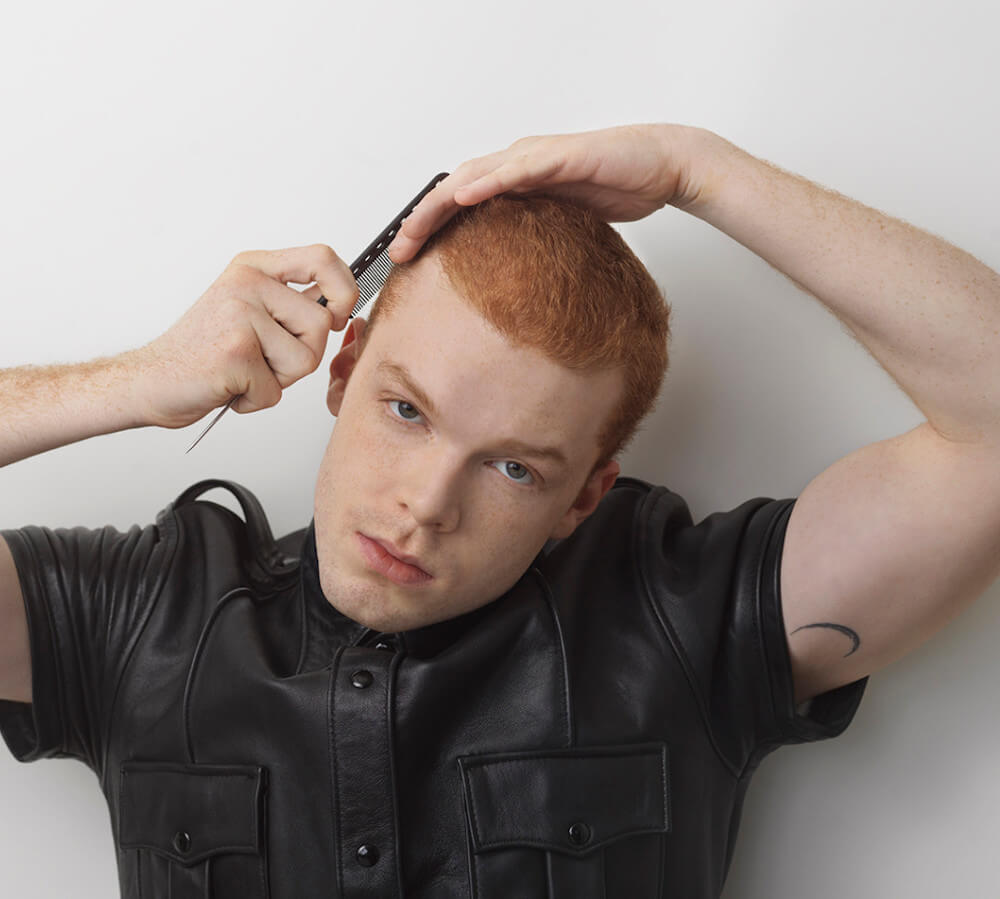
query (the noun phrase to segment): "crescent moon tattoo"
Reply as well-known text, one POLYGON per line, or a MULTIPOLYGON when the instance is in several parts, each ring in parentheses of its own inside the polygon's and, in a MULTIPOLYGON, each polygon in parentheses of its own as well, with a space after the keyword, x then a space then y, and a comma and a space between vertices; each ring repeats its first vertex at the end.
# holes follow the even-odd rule
POLYGON ((834 623, 826 622, 818 622, 797 627, 792 633, 796 633, 801 630, 808 628, 828 628, 836 631, 848 637, 852 642, 852 647, 848 652, 844 654, 845 659, 859 649, 861 643, 859 635, 852 629, 846 626, 834 623))

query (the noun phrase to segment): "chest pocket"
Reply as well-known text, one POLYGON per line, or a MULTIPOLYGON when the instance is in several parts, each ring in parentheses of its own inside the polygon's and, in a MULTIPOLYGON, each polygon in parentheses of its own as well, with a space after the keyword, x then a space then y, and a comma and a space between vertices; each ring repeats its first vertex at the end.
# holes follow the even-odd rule
POLYGON ((131 881, 137 888, 136 895, 151 899, 268 899, 265 844, 266 796, 266 769, 253 766, 189 765, 131 761, 122 764, 119 809, 119 846, 123 853, 123 888, 131 881))
POLYGON ((660 896, 665 835, 669 830, 669 784, 665 743, 536 752, 521 752, 459 758, 463 778, 469 839, 472 892, 474 899, 507 899, 514 895, 527 899, 649 899, 660 896))

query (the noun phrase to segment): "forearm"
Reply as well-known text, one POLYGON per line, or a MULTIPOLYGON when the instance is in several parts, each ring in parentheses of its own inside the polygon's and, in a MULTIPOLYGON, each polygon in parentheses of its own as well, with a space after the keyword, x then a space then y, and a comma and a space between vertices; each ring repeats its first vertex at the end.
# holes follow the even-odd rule
POLYGON ((0 467, 37 454, 90 437, 122 430, 144 424, 139 413, 134 387, 135 371, 130 353, 115 357, 74 365, 17 368, 0 371, 0 467))
POLYGON ((693 137, 692 183, 699 186, 695 198, 683 208, 738 240, 825 304, 860 340, 918 406, 937 431, 952 440, 1000 445, 1000 276, 964 251, 898 220, 783 171, 748 154, 709 132, 697 131, 693 137))

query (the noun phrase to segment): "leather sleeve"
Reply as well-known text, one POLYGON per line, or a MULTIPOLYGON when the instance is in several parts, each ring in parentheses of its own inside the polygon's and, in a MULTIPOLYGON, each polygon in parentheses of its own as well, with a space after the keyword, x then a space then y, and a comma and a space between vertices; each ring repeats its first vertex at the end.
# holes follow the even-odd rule
POLYGON ((736 610, 736 619, 760 648, 760 663, 765 672, 761 680, 766 689, 768 714, 761 723, 760 742, 764 750, 778 745, 827 739, 840 735, 853 720, 868 681, 867 677, 817 696, 803 709, 797 709, 794 702, 794 687, 780 592, 780 569, 784 539, 794 500, 776 500, 756 510, 741 551, 737 598, 752 608, 736 610))
POLYGON ((172 521, 162 518, 157 526, 135 527, 123 533, 111 527, 100 529, 49 529, 33 527, 3 532, 16 564, 27 615, 31 658, 32 704, 0 701, 0 731, 15 757, 22 762, 49 757, 76 757, 101 775, 111 709, 118 680, 154 600, 168 544, 163 531, 172 529, 172 521))
POLYGON ((781 607, 780 582, 781 551, 794 499, 754 498, 729 511, 713 513, 695 526, 684 500, 664 489, 650 496, 645 509, 646 528, 655 535, 642 557, 648 585, 670 641, 682 661, 718 750, 737 771, 751 769, 765 754, 779 745, 824 739, 839 735, 852 720, 866 686, 867 678, 814 698, 807 711, 795 709, 790 660, 781 607))

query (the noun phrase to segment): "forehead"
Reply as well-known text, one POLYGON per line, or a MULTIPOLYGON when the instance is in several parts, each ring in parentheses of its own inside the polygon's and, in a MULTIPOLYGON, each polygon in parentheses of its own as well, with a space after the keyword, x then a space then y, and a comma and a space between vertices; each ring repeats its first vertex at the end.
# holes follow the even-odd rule
POLYGON ((398 301, 373 329, 358 367, 371 378, 388 381, 403 367, 433 404, 441 425, 467 440, 507 439, 560 445, 569 458, 595 454, 600 430, 620 394, 620 373, 606 371, 584 372, 563 367, 535 349, 517 345, 498 331, 455 292, 433 256, 421 259, 399 286, 398 301))

